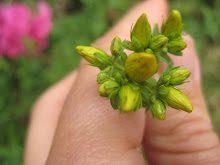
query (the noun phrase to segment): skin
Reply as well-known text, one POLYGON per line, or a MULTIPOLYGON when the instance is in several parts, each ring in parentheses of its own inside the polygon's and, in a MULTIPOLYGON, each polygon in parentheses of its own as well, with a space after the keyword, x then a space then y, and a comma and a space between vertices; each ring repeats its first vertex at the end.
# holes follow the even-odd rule
MULTIPOLYGON (((68 165, 92 164, 97 165, 102 164, 133 165, 144 165, 144 161, 138 149, 142 144, 149 164, 158 165, 186 165, 190 164, 197 165, 215 165, 220 164, 220 146, 219 141, 212 127, 201 89, 200 80, 200 72, 199 61, 194 46, 193 39, 187 36, 183 39, 189 46, 183 51, 184 57, 171 56, 176 66, 181 65, 191 70, 192 74, 189 78, 191 82, 181 86, 181 88, 185 88, 184 92, 191 101, 194 107, 193 113, 188 113, 172 109, 168 109, 166 119, 163 121, 153 119, 151 113, 144 114, 144 110, 140 110, 134 114, 133 112, 121 114, 117 111, 113 111, 110 105, 109 101, 99 96, 98 91, 98 85, 96 82, 97 68, 85 65, 85 60, 78 70, 71 73, 65 78, 50 88, 38 99, 33 107, 26 143, 25 160, 25 165, 58 165, 63 164, 68 165)), ((162 15, 167 18, 167 13, 168 5, 166 0, 149 0, 141 3, 134 7, 109 31, 102 37, 93 44, 109 53, 109 46, 113 38, 118 34, 121 39, 129 38, 130 25, 135 22, 140 15, 145 12, 151 25, 162 22, 162 15)), ((164 69, 165 65, 162 65, 160 72, 164 69)))

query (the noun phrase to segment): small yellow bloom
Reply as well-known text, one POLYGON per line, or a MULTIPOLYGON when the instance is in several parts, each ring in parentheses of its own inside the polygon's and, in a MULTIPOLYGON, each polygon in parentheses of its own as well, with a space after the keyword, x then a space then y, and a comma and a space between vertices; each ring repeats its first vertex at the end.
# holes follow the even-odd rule
POLYGON ((127 60, 126 60, 124 68, 125 68, 125 72, 127 73, 128 77, 135 81, 140 82, 144 81, 149 78, 153 76, 155 73, 157 69, 157 62, 155 57, 153 54, 143 53, 134 53, 130 54, 127 60))

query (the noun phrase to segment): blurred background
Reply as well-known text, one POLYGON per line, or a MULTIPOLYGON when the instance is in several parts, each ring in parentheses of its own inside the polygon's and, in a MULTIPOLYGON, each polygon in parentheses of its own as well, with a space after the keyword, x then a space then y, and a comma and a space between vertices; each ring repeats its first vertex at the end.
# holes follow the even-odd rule
MULTIPOLYGON (((76 53, 75 48, 78 45, 88 45, 103 34, 120 19, 123 14, 132 6, 141 0, 47 0, 53 11, 53 27, 49 35, 47 48, 40 51, 37 56, 32 53, 31 55, 19 56, 15 58, 11 58, 0 55, 0 165, 13 165, 22 163, 24 144, 29 118, 31 108, 34 102, 43 91, 66 75, 72 70, 77 68, 81 57, 76 53)), ((203 89, 214 127, 220 138, 220 43, 220 0, 170 0, 170 9, 177 9, 181 12, 183 19, 183 23, 186 24, 185 30, 195 38, 196 46, 202 66, 203 89)), ((22 2, 29 6, 32 11, 36 10, 36 0, 17 0, 13 1, 1 0, 1 3, 8 4, 12 2, 22 2)), ((32 51, 34 47, 32 41, 28 40, 25 43, 32 51)))

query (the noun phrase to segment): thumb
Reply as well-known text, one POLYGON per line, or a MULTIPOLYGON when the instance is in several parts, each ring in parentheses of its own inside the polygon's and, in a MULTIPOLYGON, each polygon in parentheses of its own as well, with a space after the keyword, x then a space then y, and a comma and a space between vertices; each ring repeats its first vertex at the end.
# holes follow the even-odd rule
POLYGON ((213 131, 212 127, 203 96, 201 91, 200 78, 200 72, 199 61, 196 52, 194 48, 194 43, 192 39, 188 36, 183 39, 188 43, 188 47, 184 51, 182 57, 175 56, 171 56, 174 62, 174 65, 177 66, 183 65, 184 68, 190 69, 192 73, 190 77, 190 83, 183 84, 180 88, 185 88, 185 90, 183 91, 190 100, 194 108, 193 113, 187 113, 183 111, 178 111, 171 108, 167 109, 167 116, 165 121, 153 120, 150 114, 147 116, 145 134, 143 143, 145 152, 150 163, 151 164, 165 165, 166 164, 172 165, 179 164, 177 165, 194 164, 206 165, 209 164, 220 164, 220 157, 219 159, 220 152, 220 147, 218 139, 216 135, 213 131))

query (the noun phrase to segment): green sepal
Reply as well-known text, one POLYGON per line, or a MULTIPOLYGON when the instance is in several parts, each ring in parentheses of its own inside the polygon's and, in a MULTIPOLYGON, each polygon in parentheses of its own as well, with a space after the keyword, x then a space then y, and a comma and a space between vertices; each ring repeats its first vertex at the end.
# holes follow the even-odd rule
POLYGON ((144 49, 141 45, 139 41, 136 37, 133 36, 132 40, 132 44, 134 48, 135 52, 144 52, 144 49))
POLYGON ((111 99, 115 97, 117 95, 118 95, 120 88, 116 89, 118 90, 115 90, 112 92, 111 93, 107 98, 107 99, 111 99))
POLYGON ((102 84, 103 83, 109 79, 110 79, 110 78, 112 74, 112 66, 108 67, 101 71, 99 73, 97 76, 97 82, 98 84, 102 84))
POLYGON ((116 96, 110 99, 110 102, 113 109, 115 110, 119 109, 119 98, 117 94, 116 96))
POLYGON ((122 84, 124 84, 124 80, 125 78, 126 77, 122 76, 123 75, 117 72, 115 73, 114 73, 113 77, 117 83, 122 84))
POLYGON ((124 65, 128 57, 126 53, 124 52, 123 52, 119 55, 121 56, 121 60, 123 63, 124 65))
POLYGON ((160 88, 164 90, 160 90, 159 93, 161 95, 165 96, 169 94, 170 90, 167 88, 160 88))
POLYGON ((159 32, 159 28, 158 24, 155 24, 154 27, 153 32, 153 36, 159 35, 160 33, 159 32))
POLYGON ((138 102, 136 108, 134 110, 135 113, 138 109, 142 108, 142 95, 140 94, 138 102))
POLYGON ((132 42, 127 40, 125 40, 122 42, 122 46, 126 49, 129 50, 134 51, 134 48, 132 42))
POLYGON ((104 56, 101 53, 94 53, 94 55, 97 58, 98 61, 100 61, 102 64, 104 64, 104 65, 110 65, 111 63, 109 56, 108 57, 107 56, 104 56), (107 58, 106 58, 107 57, 107 58))
POLYGON ((145 114, 150 108, 151 97, 155 94, 153 94, 147 93, 143 94, 142 92, 142 101, 143 107, 146 107, 145 114))

